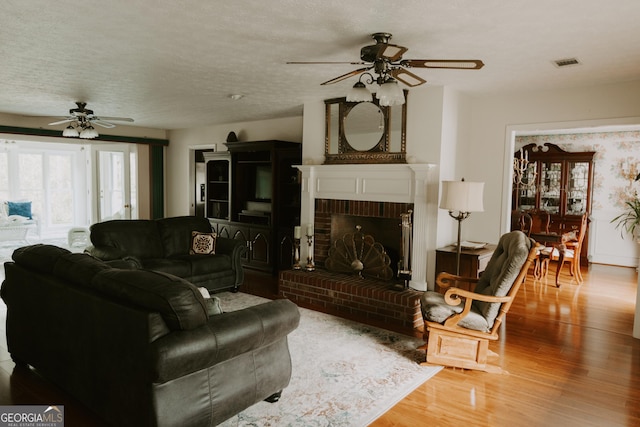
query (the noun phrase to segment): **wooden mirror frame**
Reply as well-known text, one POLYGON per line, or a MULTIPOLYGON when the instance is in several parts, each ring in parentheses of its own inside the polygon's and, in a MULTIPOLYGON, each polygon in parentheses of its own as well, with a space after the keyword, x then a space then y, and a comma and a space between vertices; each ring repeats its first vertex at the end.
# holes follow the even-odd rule
POLYGON ((364 151, 357 150, 350 145, 345 134, 345 120, 352 109, 360 103, 347 102, 345 97, 325 100, 325 114, 326 118, 325 129, 325 159, 324 164, 365 164, 388 163, 406 163, 406 117, 408 90, 404 90, 405 103, 401 105, 401 111, 400 152, 391 152, 392 142, 391 126, 392 120, 392 107, 380 106, 376 98, 371 102, 378 107, 383 115, 384 131, 381 139, 371 149, 364 151), (332 143, 331 139, 332 129, 331 110, 337 103, 338 111, 337 153, 332 151, 332 143))

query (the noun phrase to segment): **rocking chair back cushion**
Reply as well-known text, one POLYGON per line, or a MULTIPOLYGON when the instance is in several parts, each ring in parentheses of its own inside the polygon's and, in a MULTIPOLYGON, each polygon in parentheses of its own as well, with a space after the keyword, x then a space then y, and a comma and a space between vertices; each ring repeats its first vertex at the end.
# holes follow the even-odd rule
MULTIPOLYGON (((510 290, 528 257, 529 253, 534 242, 522 232, 514 231, 503 235, 500 239, 498 244, 485 270, 479 280, 473 292, 485 295, 502 296, 506 296, 510 290)), ((490 329, 499 313, 501 303, 489 303, 475 300, 472 307, 479 312, 486 320, 490 329)))

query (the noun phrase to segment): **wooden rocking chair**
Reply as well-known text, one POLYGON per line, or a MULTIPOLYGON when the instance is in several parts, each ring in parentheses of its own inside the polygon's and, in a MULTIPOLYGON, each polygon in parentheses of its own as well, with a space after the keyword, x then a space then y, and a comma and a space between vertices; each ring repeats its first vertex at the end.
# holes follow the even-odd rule
POLYGON ((527 274, 528 269, 535 258, 538 244, 520 231, 513 231, 502 236, 486 269, 479 279, 463 277, 443 272, 438 275, 435 283, 442 289, 446 289, 444 295, 438 292, 430 291, 425 292, 421 299, 423 317, 425 322, 426 354, 426 364, 434 364, 493 372, 502 372, 501 368, 487 364, 488 354, 498 355, 488 350, 488 341, 499 339, 498 330, 527 274), (457 283, 468 283, 476 286, 472 292, 454 287, 457 283))

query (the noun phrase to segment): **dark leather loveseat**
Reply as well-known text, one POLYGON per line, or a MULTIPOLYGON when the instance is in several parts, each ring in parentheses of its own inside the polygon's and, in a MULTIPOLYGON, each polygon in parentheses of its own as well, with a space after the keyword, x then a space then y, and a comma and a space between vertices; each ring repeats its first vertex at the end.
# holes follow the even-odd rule
POLYGON ((288 300, 281 299, 233 312, 214 314, 198 289, 192 284, 175 276, 155 271, 115 269, 87 254, 71 253, 65 249, 47 245, 34 245, 17 249, 13 254, 13 262, 5 263, 6 278, 2 286, 1 295, 7 306, 6 333, 9 353, 18 365, 31 365, 40 373, 92 409, 113 426, 214 426, 259 401, 275 396, 288 385, 291 373, 291 360, 286 336, 300 323, 298 307, 288 300))
POLYGON ((86 251, 93 256, 118 267, 146 269, 164 272, 186 279, 198 287, 204 287, 213 292, 228 289, 237 290, 243 280, 242 257, 247 248, 241 241, 219 237, 215 241, 215 255, 191 254, 192 244, 192 232, 212 233, 211 224, 205 217, 183 216, 151 220, 112 220, 94 224, 90 228, 90 237, 92 245, 86 251))

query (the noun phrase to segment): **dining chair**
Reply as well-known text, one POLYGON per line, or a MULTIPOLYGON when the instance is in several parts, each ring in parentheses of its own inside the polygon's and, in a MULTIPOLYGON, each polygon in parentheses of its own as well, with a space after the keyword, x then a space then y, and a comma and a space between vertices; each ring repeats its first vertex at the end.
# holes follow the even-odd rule
POLYGON ((570 265, 570 275, 574 277, 578 283, 583 283, 583 277, 580 268, 580 259, 582 247, 588 224, 588 213, 582 214, 580 225, 577 229, 562 234, 561 243, 561 248, 553 247, 546 247, 542 249, 540 255, 543 259, 541 263, 541 277, 545 277, 548 272, 548 266, 550 261, 560 261, 560 250, 564 248, 564 257, 562 257, 561 264, 557 266, 559 272, 567 261, 570 265))
MULTIPOLYGON (((537 233, 549 233, 550 224, 551 220, 549 212, 541 209, 533 209, 527 212, 531 219, 531 225, 529 235, 537 233)), ((544 269, 548 264, 548 254, 542 252, 543 246, 537 250, 536 256, 533 262, 534 267, 533 272, 535 278, 540 279, 544 274, 544 269)))

